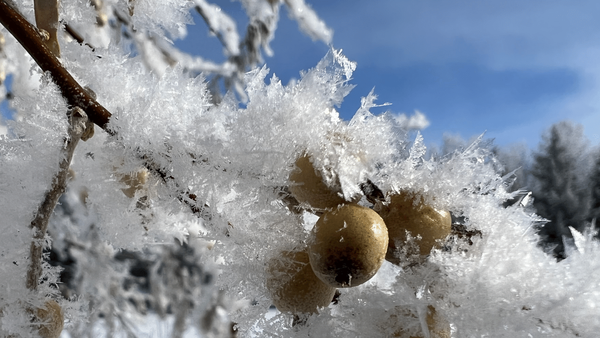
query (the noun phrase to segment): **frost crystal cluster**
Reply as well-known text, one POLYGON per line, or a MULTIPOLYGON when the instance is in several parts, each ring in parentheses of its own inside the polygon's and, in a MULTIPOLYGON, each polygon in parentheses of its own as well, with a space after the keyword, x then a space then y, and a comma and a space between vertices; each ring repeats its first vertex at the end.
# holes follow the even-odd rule
MULTIPOLYGON (((192 331, 206 337, 548 337, 596 337, 600 331, 600 246, 591 233, 572 230, 575 241, 567 249, 569 257, 559 262, 539 249, 536 228, 545 221, 533 212, 530 203, 515 203, 508 182, 488 142, 480 138, 470 145, 439 158, 428 153, 421 135, 410 131, 413 125, 427 125, 425 115, 400 119, 390 113, 374 115, 376 94, 368 93, 351 121, 341 120, 337 111, 350 89, 355 64, 335 48, 297 81, 285 85, 262 64, 261 50, 270 55, 269 41, 273 38, 282 4, 310 37, 330 43, 333 34, 303 0, 240 0, 250 20, 244 37, 237 31, 236 22, 209 1, 159 0, 64 0, 59 7, 60 64, 83 89, 67 94, 52 71, 43 72, 6 27, 0 29, 0 93, 11 92, 10 106, 15 117, 2 121, 4 133, 0 140, 0 336, 29 337, 45 332, 35 313, 49 298, 57 300, 65 314, 65 331, 77 336, 136 334, 155 317, 170 324, 167 334, 176 337, 192 331), (426 255, 413 260, 407 253, 420 244, 421 234, 406 233, 405 248, 392 253, 401 263, 384 262, 373 278, 358 286, 340 288, 330 304, 311 314, 274 311, 272 294, 267 286, 269 263, 287 251, 299 251, 311 243, 311 230, 324 211, 298 202, 290 192, 297 159, 308 155, 325 188, 334 190, 340 200, 376 210, 390 202, 390 196, 401 192, 415 195, 432 210, 446 210, 452 214, 452 231, 426 255), (185 36, 191 10, 198 10, 212 33, 222 41, 227 60, 220 65, 179 51, 169 41, 185 36), (95 127, 95 134, 74 134, 74 119, 97 118, 87 105, 77 110, 69 96, 91 97, 111 113, 107 124, 95 127), (66 174, 67 188, 53 212, 45 235, 32 222, 57 186, 60 173, 66 174), (45 247, 39 273, 30 285, 33 247, 45 247), (62 270, 49 264, 50 248, 54 254, 72 262, 62 270), (69 169, 65 148, 79 138, 69 169), (218 91, 220 79, 229 90, 223 97, 218 91)), ((0 0, 35 25, 33 2, 0 0)))

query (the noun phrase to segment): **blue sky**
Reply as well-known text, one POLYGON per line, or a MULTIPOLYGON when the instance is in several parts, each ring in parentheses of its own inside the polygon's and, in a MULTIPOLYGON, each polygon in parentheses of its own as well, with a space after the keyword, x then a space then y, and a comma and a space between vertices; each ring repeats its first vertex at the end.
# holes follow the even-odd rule
MULTIPOLYGON (((444 133, 457 134, 466 139, 483 132, 501 146, 522 142, 535 149, 542 133, 553 123, 567 119, 583 124, 587 135, 594 145, 600 141, 600 86, 600 2, 583 0, 576 3, 556 0, 534 0, 522 1, 508 0, 480 1, 386 0, 379 1, 337 0, 322 1, 306 0, 334 32, 332 45, 358 64, 351 83, 358 85, 345 100, 339 112, 348 120, 359 106, 361 96, 366 96, 374 86, 380 103, 389 102, 393 105, 373 111, 379 113, 386 111, 411 114, 417 109, 425 114, 432 124, 422 132, 427 143, 440 143, 444 133)), ((274 56, 265 58, 267 65, 284 83, 299 76, 300 71, 314 67, 330 48, 321 42, 315 42, 299 31, 297 24, 289 19, 286 10, 282 8, 281 19, 272 45, 274 56)), ((209 38, 205 24, 196 16, 196 25, 190 28, 191 37, 178 44, 188 51, 217 60, 222 60, 220 45, 215 38, 209 38)), ((242 22, 237 30, 244 29, 245 23, 240 1, 214 0, 223 10, 242 22)))
MULTIPOLYGON (((391 102, 392 106, 372 109, 375 114, 387 111, 412 115, 416 109, 423 112, 432 124, 422 132, 427 144, 441 144, 444 133, 461 136, 466 139, 484 132, 500 146, 521 142, 535 150, 543 132, 554 123, 568 118, 583 125, 587 136, 595 145, 600 143, 600 68, 600 0, 579 0, 575 3, 565 0, 381 0, 371 1, 349 0, 306 0, 334 32, 332 46, 343 51, 346 56, 358 64, 351 83, 356 85, 339 110, 343 118, 350 119, 360 105, 360 98, 367 95, 373 87, 379 98, 377 103, 391 102)), ((329 50, 329 46, 300 32, 297 23, 289 19, 286 8, 282 7, 279 24, 271 45, 274 55, 265 59, 268 68, 286 84, 291 78, 298 78, 300 71, 314 67, 329 50)), ((177 46, 188 52, 215 61, 223 61, 222 45, 211 35, 202 19, 195 14, 195 25, 188 26, 189 35, 184 41, 175 41, 177 46)), ((243 37, 247 19, 238 0, 211 0, 237 21, 239 34, 243 37)), ((9 110, 3 105, 0 109, 5 115, 9 110)))

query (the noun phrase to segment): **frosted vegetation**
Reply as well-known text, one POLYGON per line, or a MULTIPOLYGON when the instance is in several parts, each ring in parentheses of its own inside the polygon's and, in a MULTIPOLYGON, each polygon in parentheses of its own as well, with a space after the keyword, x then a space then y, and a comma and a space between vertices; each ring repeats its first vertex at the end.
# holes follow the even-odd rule
MULTIPOLYGON (((333 34, 303 0, 240 0, 250 20, 245 32, 240 34, 235 22, 215 4, 203 0, 187 1, 168 0, 102 1, 64 0, 59 7, 60 28, 58 38, 62 66, 112 114, 104 130, 96 126, 94 136, 77 144, 70 167, 68 186, 49 223, 47 236, 35 240, 60 258, 72 260, 67 270, 70 282, 61 281, 61 268, 44 263, 35 288, 27 283, 32 258, 30 247, 36 231, 31 224, 61 170, 67 139, 73 139, 73 111, 49 73, 44 73, 5 28, 0 29, 4 39, 0 56, 0 72, 12 76, 10 104, 16 118, 2 121, 7 130, 0 140, 0 269, 0 336, 25 337, 37 336, 39 322, 31 311, 53 297, 65 313, 65 333, 73 337, 96 336, 98 324, 107 336, 130 332, 150 318, 160 318, 172 324, 165 336, 180 337, 191 328, 206 337, 392 337, 448 337, 428 328, 427 311, 432 308, 453 337, 596 337, 600 329, 600 247, 583 216, 578 224, 564 224, 568 237, 562 261, 541 249, 539 230, 545 219, 535 214, 533 202, 514 187, 515 171, 501 164, 496 147, 481 137, 464 146, 449 147, 439 155, 428 151, 417 129, 428 123, 424 115, 400 118, 390 113, 373 115, 377 95, 368 92, 350 122, 341 120, 336 110, 353 87, 351 77, 356 65, 335 48, 293 83, 285 85, 263 64, 283 6, 305 34, 329 44, 333 34), (428 205, 453 213, 453 232, 419 264, 383 264, 373 279, 358 287, 340 288, 334 302, 305 318, 279 312, 266 316, 273 302, 265 284, 267 262, 281 253, 306 246, 319 212, 295 201, 288 189, 297 158, 308 153, 327 186, 336 188, 347 201, 360 197, 359 204, 370 208, 400 190, 419 194, 428 205), (185 36, 191 10, 198 10, 216 37, 222 41, 227 60, 222 65, 177 51, 170 41, 185 36), (79 34, 83 41, 64 31, 66 25, 79 34), (223 96, 219 88, 229 89, 223 96)), ((33 2, 19 1, 13 4, 30 23, 35 23, 33 2)))

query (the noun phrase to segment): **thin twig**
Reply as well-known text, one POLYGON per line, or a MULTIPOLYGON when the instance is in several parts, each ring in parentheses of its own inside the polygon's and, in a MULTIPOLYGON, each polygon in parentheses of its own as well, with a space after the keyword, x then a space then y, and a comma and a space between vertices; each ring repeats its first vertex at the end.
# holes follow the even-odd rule
POLYGON ((90 96, 85 89, 81 86, 76 81, 49 49, 45 46, 37 29, 30 23, 14 8, 5 0, 0 0, 0 22, 19 42, 37 63, 43 71, 50 72, 54 82, 58 85, 63 96, 71 107, 81 107, 87 114, 90 121, 107 131, 107 125, 112 114, 90 96))
POLYGON ((36 23, 38 30, 46 35, 44 38, 44 44, 58 57, 60 57, 60 47, 57 34, 58 34, 59 20, 58 22, 59 14, 59 7, 58 0, 34 0, 35 15, 36 23))
POLYGON ((49 220, 60 197, 65 191, 69 169, 75 148, 83 133, 86 129, 87 116, 81 108, 76 107, 70 111, 70 119, 69 134, 62 152, 62 159, 59 165, 59 170, 53 180, 51 188, 47 191, 43 201, 40 205, 31 224, 31 228, 35 231, 30 248, 30 257, 31 261, 27 273, 27 280, 26 285, 28 289, 36 290, 42 273, 42 258, 43 242, 46 232, 49 220))
MULTIPOLYGON (((211 19, 209 15, 203 7, 197 4, 194 8, 201 16, 208 26, 211 32, 214 33, 217 38, 223 46, 225 48, 226 48, 231 55, 237 55, 237 54, 230 50, 230 46, 228 44, 223 34, 219 29, 215 29, 212 24, 211 19)), ((209 5, 205 3, 208 7, 212 5, 209 5)), ((220 14, 223 15, 225 14, 220 14)))
MULTIPOLYGON (((112 114, 98 103, 89 92, 79 85, 69 73, 45 46, 40 37, 36 28, 31 25, 27 20, 4 0, 0 0, 0 21, 23 46, 41 68, 42 70, 50 72, 54 81, 59 87, 63 95, 72 106, 78 106, 83 108, 87 113, 89 120, 111 134, 114 132, 107 130, 107 124, 112 114)), ((201 211, 195 204, 196 196, 188 191, 179 193, 178 200, 189 206, 192 212, 199 215, 201 211)), ((170 179, 174 180, 174 178, 167 175, 158 168, 147 163, 146 168, 164 179, 165 183, 170 179)))
MULTIPOLYGON (((0 21, 23 46, 41 68, 42 70, 50 72, 54 81, 59 87, 63 95, 71 106, 78 106, 85 110, 90 121, 91 121, 112 135, 115 134, 106 127, 112 115, 90 95, 88 91, 81 87, 53 54, 45 46, 36 28, 32 25, 5 0, 0 0, 0 21)), ((151 161, 146 160, 145 167, 150 171, 162 179, 165 184, 174 183, 178 194, 177 199, 182 203, 188 206, 193 213, 200 217, 209 208, 207 204, 198 203, 196 195, 184 189, 181 189, 182 185, 173 177, 165 172, 151 161)), ((372 182, 368 181, 366 186, 361 187, 366 195, 374 200, 380 199, 381 192, 372 182)), ((296 209, 298 202, 288 194, 282 194, 282 201, 292 210, 296 209)), ((242 62, 240 56, 231 57, 241 72, 247 63, 242 62)), ((125 25, 129 25, 128 19, 115 10, 115 17, 125 25)), ((244 38, 244 44, 248 47, 249 41, 253 39, 251 33, 244 38)), ((69 32, 80 44, 84 41, 79 35, 79 39, 69 32)))
POLYGON ((74 39, 81 45, 85 44, 87 46, 93 51, 95 51, 95 47, 88 43, 84 41, 84 38, 70 25, 63 22, 65 28, 65 32, 74 39))

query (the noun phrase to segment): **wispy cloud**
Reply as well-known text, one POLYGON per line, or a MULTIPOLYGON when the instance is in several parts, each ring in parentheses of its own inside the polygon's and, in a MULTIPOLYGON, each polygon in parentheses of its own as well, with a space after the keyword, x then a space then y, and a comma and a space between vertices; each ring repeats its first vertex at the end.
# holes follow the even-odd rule
MULTIPOLYGON (((331 4, 322 6, 315 4, 315 8, 335 31, 334 45, 344 49, 349 58, 357 61, 356 82, 361 85, 359 72, 366 67, 371 72, 367 86, 377 86, 380 97, 403 110, 422 109, 426 111, 432 125, 427 132, 442 135, 440 128, 460 133, 467 137, 488 130, 488 136, 497 138, 498 143, 506 144, 514 140, 524 140, 532 146, 536 145, 542 131, 555 122, 566 119, 590 125, 600 122, 600 23, 596 16, 600 11, 600 2, 589 0, 578 1, 577 5, 563 1, 522 1, 512 0, 482 1, 462 0, 443 2, 427 0, 419 1, 402 1, 388 0, 375 2, 348 1, 336 8, 331 4), (422 72, 411 71, 420 67, 422 72)), ((596 141, 600 136, 588 126, 587 135, 596 141)))
POLYGON ((426 128, 430 125, 430 122, 425 115, 421 111, 416 110, 414 115, 412 115, 409 117, 403 113, 394 115, 396 121, 404 128, 410 130, 422 130, 426 128))

